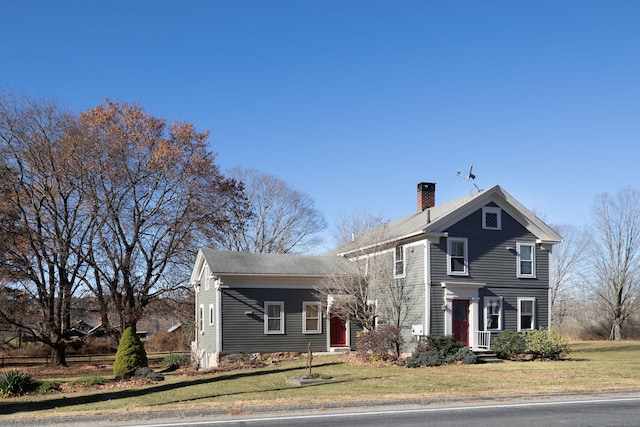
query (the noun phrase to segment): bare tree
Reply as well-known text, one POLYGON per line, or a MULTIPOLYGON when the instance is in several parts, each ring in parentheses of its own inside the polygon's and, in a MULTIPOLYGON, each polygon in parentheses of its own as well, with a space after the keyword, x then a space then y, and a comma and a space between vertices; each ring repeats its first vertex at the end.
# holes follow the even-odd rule
POLYGON ((554 246, 550 270, 550 303, 551 319, 553 324, 560 324, 578 299, 575 292, 584 277, 586 259, 585 254, 589 240, 585 232, 570 224, 552 226, 564 239, 561 244, 554 246))
POLYGON ((317 247, 321 240, 317 235, 326 228, 326 222, 322 214, 315 208, 313 199, 305 193, 296 190, 277 177, 256 171, 236 168, 228 175, 243 184, 248 206, 247 210, 235 210, 236 215, 219 236, 219 245, 226 250, 263 253, 305 253, 317 247))
POLYGON ((334 240, 334 244, 338 247, 348 245, 355 240, 356 236, 360 237, 365 231, 376 228, 388 222, 381 217, 374 216, 370 212, 363 210, 356 210, 351 213, 343 213, 338 219, 332 234, 334 240))
POLYGON ((18 173, 10 167, 7 161, 9 154, 4 150, 0 149, 0 157, 6 160, 0 163, 0 235, 4 236, 0 241, 0 259, 2 263, 0 266, 0 280, 4 278, 10 278, 12 272, 7 257, 10 251, 15 250, 15 244, 22 243, 23 248, 26 244, 26 233, 23 229, 20 222, 20 212, 19 207, 15 204, 14 191, 14 184, 18 179, 18 173))
POLYGON ((135 327, 145 309, 153 300, 184 285, 185 269, 189 255, 210 236, 227 227, 228 212, 242 198, 240 188, 234 181, 223 177, 215 163, 215 156, 208 151, 206 144, 208 132, 200 133, 189 123, 167 123, 164 119, 151 116, 138 105, 107 101, 103 104, 81 114, 79 119, 84 133, 90 183, 91 208, 95 219, 89 261, 94 274, 86 282, 102 305, 104 327, 109 327, 110 320, 106 314, 111 308, 119 314, 119 332, 130 326, 135 327))
POLYGON ((331 313, 345 320, 351 320, 367 331, 375 329, 377 312, 377 301, 380 295, 380 282, 388 280, 388 269, 381 257, 372 255, 381 250, 386 238, 386 228, 382 219, 376 218, 364 212, 357 212, 352 216, 343 216, 342 221, 337 224, 335 235, 344 239, 335 251, 343 253, 352 261, 351 265, 341 271, 334 272, 316 286, 315 290, 320 300, 328 302, 331 313))
MULTIPOLYGON (((2 156, 2 170, 12 176, 11 186, 3 188, 1 207, 15 220, 14 231, 5 232, 2 268, 4 277, 21 287, 20 299, 30 303, 21 308, 9 302, 0 306, 0 315, 4 320, 31 335, 51 348, 51 363, 65 365, 66 334, 69 329, 72 298, 82 277, 86 271, 82 251, 87 238, 87 228, 93 220, 83 208, 85 203, 84 184, 78 165, 83 165, 83 153, 77 137, 77 129, 73 116, 59 108, 54 102, 33 100, 11 94, 0 93, 0 140, 2 156)), ((8 299, 16 303, 15 298, 8 299)))
POLYGON ((630 187, 626 187, 613 196, 606 193, 596 196, 593 213, 593 245, 594 252, 591 258, 593 265, 593 278, 596 295, 612 324, 610 338, 614 340, 622 339, 624 322, 638 310, 640 277, 640 191, 630 187))
POLYGON ((411 260, 407 258, 408 253, 403 246, 389 238, 387 221, 363 211, 356 211, 352 216, 344 215, 336 227, 335 235, 336 241, 340 243, 334 253, 343 255, 351 261, 352 269, 333 274, 316 286, 316 292, 320 299, 330 302, 329 311, 345 320, 350 319, 367 331, 377 330, 379 325, 393 326, 394 334, 388 337, 393 341, 396 357, 400 356, 404 339, 408 335, 409 325, 414 321, 411 302, 415 300, 416 289, 407 278, 411 273, 411 260), (395 271, 398 267, 403 271, 395 271), (393 262, 401 260, 400 264, 393 262))

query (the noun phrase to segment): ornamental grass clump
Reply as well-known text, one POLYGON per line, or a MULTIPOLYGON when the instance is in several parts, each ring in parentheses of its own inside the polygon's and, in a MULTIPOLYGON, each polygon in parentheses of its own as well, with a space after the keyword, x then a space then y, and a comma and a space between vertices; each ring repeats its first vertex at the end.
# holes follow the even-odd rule
POLYGON ((3 373, 0 377, 0 395, 4 397, 8 397, 21 396, 37 390, 40 383, 27 373, 17 370, 10 370, 3 373))
POLYGON ((143 344, 132 326, 125 329, 120 341, 113 366, 113 372, 116 377, 122 377, 129 372, 135 369, 148 366, 148 362, 146 352, 143 344))
POLYGON ((168 371, 176 370, 183 366, 184 366, 188 363, 189 359, 188 355, 176 353, 172 353, 164 357, 161 364, 163 370, 168 371))

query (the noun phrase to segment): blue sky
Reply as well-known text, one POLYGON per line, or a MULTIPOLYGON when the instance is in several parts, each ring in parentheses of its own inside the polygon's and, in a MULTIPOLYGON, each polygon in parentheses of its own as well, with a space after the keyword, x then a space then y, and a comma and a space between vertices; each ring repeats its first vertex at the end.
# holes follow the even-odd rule
POLYGON ((223 170, 239 166, 274 174, 311 196, 332 227, 338 216, 360 209, 393 220, 416 212, 416 184, 421 181, 436 182, 436 203, 445 202, 470 193, 474 187, 455 173, 473 164, 477 183, 482 189, 499 184, 526 206, 545 216, 549 223, 588 224, 595 195, 639 184, 640 138, 640 1, 348 1, 319 0, 201 1, 20 1, 4 2, 0 22, 0 86, 30 95, 52 97, 76 111, 88 109, 108 98, 140 103, 149 113, 169 119, 191 122, 200 130, 210 130, 210 146, 223 170))

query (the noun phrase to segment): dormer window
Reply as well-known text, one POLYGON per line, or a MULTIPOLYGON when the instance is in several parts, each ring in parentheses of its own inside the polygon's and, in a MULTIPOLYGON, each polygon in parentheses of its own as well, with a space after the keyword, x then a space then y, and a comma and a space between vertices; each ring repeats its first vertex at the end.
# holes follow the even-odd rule
POLYGON ((501 208, 497 207, 486 206, 482 208, 482 228, 489 230, 501 230, 501 208))
POLYGON ((394 257, 394 277, 403 277, 405 274, 405 246, 400 245, 395 248, 394 257))

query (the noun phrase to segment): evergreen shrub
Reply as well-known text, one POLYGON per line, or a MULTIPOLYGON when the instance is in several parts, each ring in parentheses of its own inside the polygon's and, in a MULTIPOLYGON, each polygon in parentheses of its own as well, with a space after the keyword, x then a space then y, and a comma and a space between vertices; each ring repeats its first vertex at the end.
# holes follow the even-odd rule
POLYGON ((464 348, 464 343, 456 340, 450 335, 441 335, 437 336, 427 336, 425 342, 423 342, 424 350, 428 350, 438 352, 446 356, 455 354, 459 349, 464 348))
POLYGON ((551 328, 544 328, 540 327, 539 329, 527 331, 524 336, 526 348, 526 352, 533 354, 535 358, 551 359, 554 360, 561 359, 569 353, 569 345, 568 340, 557 333, 551 328))
POLYGON ((524 347, 524 339, 521 334, 510 330, 501 331, 498 336, 491 344, 491 349, 499 359, 511 359, 519 353, 524 347))
POLYGON ((413 354, 404 361, 405 366, 413 368, 423 366, 437 366, 460 362, 464 364, 473 364, 477 363, 477 357, 469 348, 465 347, 463 343, 456 340, 451 336, 428 336, 413 354))
POLYGON ((113 372, 116 377, 122 377, 127 373, 137 368, 148 366, 148 362, 146 352, 143 344, 133 328, 129 327, 125 329, 120 341, 113 366, 113 372))

